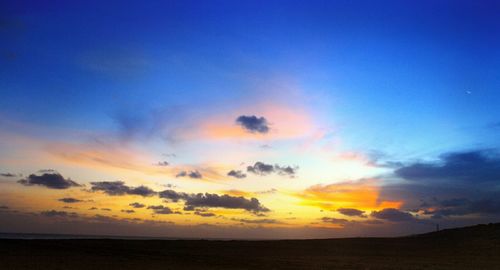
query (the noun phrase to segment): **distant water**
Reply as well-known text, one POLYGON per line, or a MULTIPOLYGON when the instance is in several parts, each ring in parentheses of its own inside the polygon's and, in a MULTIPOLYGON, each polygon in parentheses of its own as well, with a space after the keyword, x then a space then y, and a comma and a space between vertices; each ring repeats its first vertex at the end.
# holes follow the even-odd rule
MULTIPOLYGON (((29 240, 44 239, 48 240, 67 239, 101 239, 134 240, 212 240, 223 241, 234 240, 236 239, 220 238, 187 238, 165 237, 139 236, 131 236, 109 235, 83 235, 61 234, 49 234, 27 233, 0 233, 0 239, 20 239, 29 240)), ((240 240, 245 240, 244 238, 240 240)))
POLYGON ((51 239, 55 240, 56 239, 113 239, 134 240, 181 240, 180 238, 158 237, 152 237, 130 236, 120 236, 98 235, 82 235, 60 234, 47 234, 25 233, 0 233, 0 239, 23 239, 27 240, 42 239, 47 239, 47 240, 51 239))

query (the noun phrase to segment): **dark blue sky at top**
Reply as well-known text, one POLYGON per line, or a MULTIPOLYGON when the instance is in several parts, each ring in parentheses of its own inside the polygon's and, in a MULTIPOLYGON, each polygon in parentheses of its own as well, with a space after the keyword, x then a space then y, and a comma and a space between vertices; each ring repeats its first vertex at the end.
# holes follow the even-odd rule
POLYGON ((168 107, 181 108, 191 107, 210 110, 218 104, 241 104, 252 97, 256 79, 291 78, 307 93, 319 93, 334 101, 326 120, 339 124, 352 146, 362 148, 389 148, 409 144, 407 151, 425 147, 434 142, 445 142, 454 147, 478 144, 485 147, 495 146, 496 123, 500 121, 500 22, 498 18, 500 3, 491 1, 147 1, 1 1, 0 10, 0 117, 47 126, 73 127, 82 126, 91 129, 108 129, 113 127, 113 116, 122 112, 141 115, 151 110, 168 107))

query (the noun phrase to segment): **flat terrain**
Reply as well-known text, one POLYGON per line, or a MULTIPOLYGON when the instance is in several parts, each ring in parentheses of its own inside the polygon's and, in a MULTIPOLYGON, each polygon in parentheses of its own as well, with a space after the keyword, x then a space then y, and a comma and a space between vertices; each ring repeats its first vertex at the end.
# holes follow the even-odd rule
POLYGON ((396 238, 357 238, 349 239, 262 241, 215 241, 179 240, 0 240, 0 269, 148 269, 334 269, 500 269, 500 224, 490 224, 450 230, 410 237, 396 238))

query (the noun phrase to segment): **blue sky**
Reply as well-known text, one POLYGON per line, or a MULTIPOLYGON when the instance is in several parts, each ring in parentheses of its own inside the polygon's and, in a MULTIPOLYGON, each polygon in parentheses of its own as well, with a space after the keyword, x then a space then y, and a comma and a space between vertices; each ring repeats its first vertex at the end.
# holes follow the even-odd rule
MULTIPOLYGON (((494 1, 306 1, 163 1, 144 3, 140 1, 3 1, 0 5, 0 55, 0 123, 2 127, 0 170, 26 175, 49 167, 73 179, 88 183, 104 178, 138 185, 181 181, 174 176, 183 170, 199 170, 211 180, 200 183, 188 179, 185 190, 220 192, 219 179, 228 176, 222 171, 235 166, 242 168, 257 161, 297 166, 303 174, 296 176, 289 192, 270 203, 280 208, 290 193, 302 194, 315 184, 325 185, 377 176, 383 186, 400 176, 380 164, 385 162, 404 163, 434 161, 449 153, 475 153, 498 148, 500 81, 497 75, 500 70, 500 23, 496 17, 500 5, 494 1), (239 127, 235 120, 240 115, 263 117, 271 132, 264 134, 239 127), (165 176, 155 175, 148 166, 166 159, 171 164, 165 176), (365 167, 370 162, 379 164, 379 168, 365 167), (329 167, 332 158, 341 163, 329 167), (361 163, 345 165, 349 159, 361 163), (130 156, 137 160, 120 160, 130 156)), ((275 186, 260 180, 242 183, 224 182, 229 188, 254 192, 288 187, 282 178, 275 186)), ((13 197, 20 185, 9 182, 13 187, 7 193, 13 197)), ((365 205, 366 211, 383 211, 376 207, 365 205)))

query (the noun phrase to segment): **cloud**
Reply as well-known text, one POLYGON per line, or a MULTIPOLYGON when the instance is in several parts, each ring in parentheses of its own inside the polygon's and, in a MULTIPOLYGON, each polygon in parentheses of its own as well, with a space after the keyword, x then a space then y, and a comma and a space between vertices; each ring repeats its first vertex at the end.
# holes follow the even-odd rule
POLYGON ((292 177, 294 177, 298 168, 298 167, 293 168, 290 166, 285 166, 266 164, 262 162, 258 161, 260 162, 256 162, 253 166, 247 166, 247 172, 263 176, 268 175, 272 173, 277 173, 280 175, 284 175, 292 177))
POLYGON ((340 225, 344 225, 350 223, 350 221, 346 219, 333 218, 329 217, 323 217, 321 220, 326 223, 330 223, 340 225))
POLYGON ((17 174, 7 173, 0 173, 0 176, 3 177, 15 177, 19 176, 17 174))
POLYGON ((393 222, 407 222, 414 221, 416 220, 414 216, 409 213, 401 211, 397 209, 393 208, 388 208, 378 211, 372 211, 370 215, 370 216, 378 219, 385 220, 393 222))
POLYGON ((187 172, 185 171, 180 171, 176 176, 177 178, 182 177, 187 177, 185 176, 195 179, 199 179, 203 178, 202 174, 196 170, 194 171, 187 172))
POLYGON ((108 208, 101 208, 102 211, 112 211, 112 209, 108 208))
POLYGON ((186 198, 190 196, 186 193, 181 192, 177 192, 173 190, 166 190, 159 192, 159 197, 162 198, 167 199, 173 202, 177 202, 180 200, 186 199, 186 198))
POLYGON ((205 212, 195 211, 194 214, 197 215, 204 217, 212 217, 217 215, 213 213, 205 212))
POLYGON ((145 205, 137 202, 133 202, 135 203, 131 203, 128 205, 134 208, 141 208, 145 207, 145 205))
POLYGON ((255 198, 247 199, 243 197, 230 196, 226 194, 222 195, 206 193, 191 194, 183 193, 179 193, 173 190, 166 190, 159 193, 159 197, 167 199, 176 202, 182 199, 185 203, 185 206, 193 209, 197 207, 205 207, 209 208, 212 207, 219 208, 238 209, 242 209, 253 212, 266 212, 270 210, 260 204, 260 202, 255 198))
POLYGON ((62 198, 57 200, 65 203, 76 203, 81 202, 83 201, 75 198, 66 197, 68 198, 62 198))
POLYGON ((68 178, 66 179, 58 173, 44 173, 41 175, 37 175, 33 174, 29 175, 26 179, 22 179, 17 182, 21 184, 27 186, 38 185, 53 189, 66 189, 71 187, 75 187, 82 186, 68 178))
POLYGON ((51 210, 47 211, 43 211, 39 213, 43 216, 50 217, 78 217, 78 214, 77 214, 73 212, 59 211, 54 210, 51 210))
POLYGON ((366 220, 360 221, 343 219, 341 218, 325 217, 321 218, 322 222, 337 225, 340 227, 344 228, 347 226, 367 225, 377 225, 384 224, 382 221, 378 220, 366 220))
POLYGON ((145 186, 131 187, 127 186, 123 181, 115 181, 111 182, 107 181, 101 182, 91 182, 92 188, 91 186, 91 191, 102 191, 107 194, 112 196, 131 195, 137 195, 141 196, 146 197, 152 196, 156 194, 156 192, 149 188, 145 186))
POLYGON ((294 177, 298 168, 298 167, 291 168, 293 167, 289 166, 282 167, 278 165, 275 165, 275 169, 279 175, 282 175, 287 176, 294 177))
POLYGON ((230 176, 240 179, 245 178, 247 175, 242 172, 243 171, 237 170, 232 170, 228 172, 227 175, 230 176))
POLYGON ((410 181, 435 181, 466 182, 474 183, 483 182, 491 182, 500 181, 500 156, 497 151, 485 150, 477 150, 473 151, 448 153, 441 155, 438 162, 418 162, 401 167, 395 170, 395 174, 400 177, 410 181))
POLYGON ((427 208, 423 208, 423 213, 427 215, 432 215, 431 217, 436 219, 445 217, 460 216, 464 216, 472 214, 482 214, 486 215, 493 214, 500 214, 500 199, 484 199, 472 200, 465 198, 454 198, 440 201, 436 201, 435 204, 426 204, 427 208))
POLYGON ((213 194, 207 193, 203 194, 199 193, 197 194, 193 194, 186 198, 185 204, 189 206, 202 207, 216 207, 234 209, 242 209, 253 212, 266 212, 270 210, 261 205, 259 201, 255 198, 247 199, 243 197, 236 197, 230 196, 226 194, 224 195, 213 194))
POLYGON ((173 211, 168 207, 161 205, 150 205, 152 206, 148 206, 147 209, 151 209, 153 210, 155 214, 174 214, 174 211, 173 211))
POLYGON ((166 161, 161 161, 156 164, 158 166, 164 167, 169 166, 169 163, 166 161))
POLYGON ((128 214, 132 213, 136 213, 135 212, 134 210, 126 209, 122 209, 121 212, 126 213, 130 213, 128 214))
POLYGON ((243 223, 254 224, 282 224, 284 223, 274 219, 234 219, 232 220, 238 221, 243 223))
POLYGON ((254 115, 248 116, 244 115, 240 115, 236 120, 236 123, 240 125, 247 131, 253 133, 259 133, 264 134, 268 132, 270 128, 269 127, 267 120, 263 117, 258 117, 254 115))
POLYGON ((366 215, 364 215, 365 211, 360 210, 352 208, 340 208, 336 211, 342 214, 347 216, 351 216, 366 217, 366 215))
POLYGON ((256 162, 253 166, 249 166, 247 167, 247 171, 255 174, 262 175, 266 175, 271 173, 274 172, 274 166, 269 164, 266 164, 262 162, 256 162))

